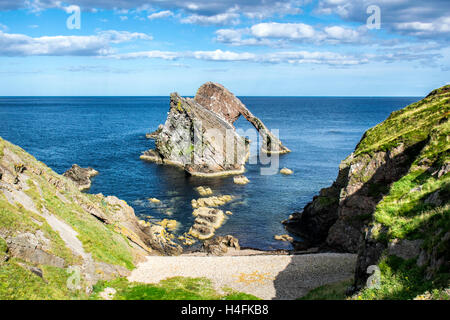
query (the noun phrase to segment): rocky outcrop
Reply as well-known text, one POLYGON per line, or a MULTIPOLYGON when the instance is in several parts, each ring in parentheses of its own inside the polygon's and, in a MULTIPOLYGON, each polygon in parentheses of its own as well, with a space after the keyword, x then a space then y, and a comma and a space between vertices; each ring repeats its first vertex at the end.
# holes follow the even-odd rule
POLYGON ((163 129, 163 125, 161 123, 156 130, 151 133, 147 133, 146 136, 147 139, 154 139, 152 140, 156 139, 159 134, 162 130, 163 129))
POLYGON ((203 251, 210 255, 221 256, 227 253, 230 248, 232 248, 236 250, 240 250, 240 247, 238 239, 230 235, 225 236, 218 236, 213 239, 204 241, 202 247, 202 251, 203 251))
POLYGON ((179 166, 192 175, 210 177, 231 174, 241 174, 244 170, 244 166, 249 154, 249 141, 238 135, 233 125, 234 122, 241 114, 255 126, 263 138, 264 144, 263 150, 269 153, 282 153, 289 152, 258 118, 251 114, 249 110, 232 94, 221 85, 207 83, 199 89, 194 99, 180 97, 177 93, 172 93, 170 97, 170 109, 165 124, 154 133, 155 141, 155 149, 151 149, 141 154, 141 159, 158 163, 179 166))
MULTIPOLYGON (((182 252, 182 248, 174 242, 172 240, 165 227, 148 224, 142 225, 139 221, 134 212, 134 209, 128 205, 125 201, 121 200, 114 196, 110 196, 103 198, 110 210, 106 216, 99 208, 91 207, 86 207, 86 210, 91 214, 106 224, 115 225, 116 230, 125 236, 136 245, 148 252, 152 252, 153 249, 165 255, 177 255, 182 252)), ((103 197, 101 194, 99 197, 103 197)))
POLYGON ((224 195, 220 196, 214 196, 206 198, 192 199, 191 204, 194 209, 204 207, 216 207, 224 205, 229 202, 233 200, 233 197, 230 195, 224 195))
POLYGON ((224 223, 225 217, 223 211, 218 209, 205 207, 201 207, 194 210, 192 214, 196 217, 193 225, 189 230, 188 234, 200 240, 204 240, 209 239, 213 237, 216 229, 217 229, 224 223))
POLYGON ((247 177, 243 175, 238 175, 240 176, 235 176, 233 179, 233 181, 235 184, 244 185, 249 183, 250 181, 247 177))
POLYGON ((65 260, 55 255, 48 253, 51 245, 51 241, 45 237, 41 230, 39 230, 35 233, 26 232, 24 233, 20 233, 16 236, 6 237, 6 242, 8 249, 8 256, 15 257, 40 265, 48 265, 61 268, 65 267, 65 260))
POLYGON ((291 151, 284 146, 278 138, 273 135, 260 119, 253 115, 250 111, 239 99, 223 86, 219 84, 211 82, 207 82, 199 88, 194 99, 199 104, 221 116, 228 122, 232 124, 242 115, 245 119, 251 123, 260 134, 263 139, 263 146, 262 151, 269 153, 287 153, 291 151))
POLYGON ((368 276, 367 270, 369 266, 375 265, 384 257, 394 256, 404 259, 418 259, 418 264, 428 268, 428 274, 436 274, 438 269, 431 265, 445 266, 445 256, 449 255, 448 244, 444 245, 437 234, 444 236, 443 228, 434 230, 432 225, 412 223, 413 218, 419 220, 434 210, 446 212, 445 205, 448 205, 448 197, 442 196, 445 192, 439 188, 448 185, 449 176, 448 171, 448 118, 450 94, 448 90, 440 89, 424 99, 401 110, 393 112, 387 120, 366 132, 353 153, 340 164, 337 179, 330 187, 322 189, 302 211, 295 213, 284 223, 287 230, 304 238, 307 246, 320 246, 322 250, 328 250, 358 253, 355 281, 355 288, 362 288, 368 276), (423 234, 419 240, 415 234, 423 234), (422 198, 416 198, 415 194, 420 194, 422 198))
POLYGON ((92 168, 83 168, 79 166, 75 164, 62 175, 70 179, 75 183, 78 185, 80 191, 88 189, 91 187, 91 182, 90 178, 95 176, 98 175, 98 171, 97 171, 92 168))

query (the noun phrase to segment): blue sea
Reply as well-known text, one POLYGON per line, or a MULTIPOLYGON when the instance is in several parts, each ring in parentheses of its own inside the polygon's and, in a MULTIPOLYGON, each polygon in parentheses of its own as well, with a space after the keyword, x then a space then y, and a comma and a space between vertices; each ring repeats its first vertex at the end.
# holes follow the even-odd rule
MULTIPOLYGON (((365 131, 385 119, 392 112, 420 99, 414 97, 240 97, 250 110, 270 128, 278 129, 281 141, 293 152, 280 156, 280 166, 294 170, 294 175, 260 175, 260 164, 249 164, 245 174, 251 181, 246 185, 235 185, 232 177, 210 178, 187 177, 181 169, 144 162, 139 159, 141 152, 154 147, 154 141, 145 139, 145 133, 153 131, 160 123, 164 123, 169 109, 169 97, 0 97, 0 136, 20 146, 60 174, 76 163, 84 167, 90 166, 101 172, 94 179, 89 193, 100 193, 118 196, 132 206, 138 216, 154 221, 166 218, 175 219, 180 223, 177 234, 187 232, 193 223, 191 200, 199 197, 194 188, 198 186, 209 186, 218 194, 233 194, 237 199, 220 209, 233 211, 216 235, 231 234, 239 239, 242 246, 268 250, 291 248, 289 243, 274 240, 274 235, 287 233, 280 222, 294 212, 302 209, 320 189, 330 185, 337 176, 339 162, 352 152, 365 131), (153 197, 163 201, 160 205, 151 204, 147 199, 153 197)), ((246 129, 251 127, 243 118, 236 121, 236 127, 246 129)))

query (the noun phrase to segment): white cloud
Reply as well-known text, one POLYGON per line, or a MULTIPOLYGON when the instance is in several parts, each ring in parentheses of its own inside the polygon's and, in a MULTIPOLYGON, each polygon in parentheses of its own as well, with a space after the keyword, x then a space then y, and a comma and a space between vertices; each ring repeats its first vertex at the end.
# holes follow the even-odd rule
POLYGON ((311 38, 315 36, 315 31, 313 27, 309 25, 301 23, 281 23, 271 22, 269 23, 262 23, 254 25, 250 28, 252 35, 259 38, 281 38, 298 39, 311 38))
MULTIPOLYGON (((235 24, 240 15, 244 15, 252 19, 263 19, 275 16, 281 16, 299 14, 303 5, 311 0, 204 0, 124 0, 71 0, 69 4, 80 6, 83 11, 88 10, 99 9, 114 10, 118 12, 138 12, 159 10, 166 11, 179 12, 183 14, 187 23, 212 24, 219 24, 223 25, 228 23, 235 24), (232 8, 238 9, 237 13, 232 14, 228 11, 232 8)), ((50 8, 61 8, 62 0, 3 0, 0 3, 0 10, 6 10, 24 8, 37 13, 50 8)))
POLYGON ((109 30, 100 32, 95 35, 85 36, 54 36, 32 37, 21 34, 11 34, 0 31, 0 55, 7 56, 29 56, 36 55, 65 56, 69 55, 76 56, 98 56, 112 54, 114 50, 109 45, 136 40, 152 40, 151 36, 141 33, 133 33, 122 31, 109 30))
POLYGON ((418 21, 410 22, 394 23, 393 26, 397 31, 404 32, 411 35, 418 36, 431 36, 439 34, 447 34, 447 37, 450 32, 450 15, 449 17, 445 17, 435 20, 431 22, 422 22, 418 21))
POLYGON ((271 22, 269 23, 261 23, 254 25, 249 28, 235 29, 221 29, 216 31, 216 36, 215 40, 219 42, 236 46, 262 45, 271 46, 282 46, 289 42, 311 43, 316 44, 326 43, 330 44, 343 43, 363 43, 368 41, 367 28, 363 27, 354 28, 338 26, 330 26, 320 29, 314 27, 303 23, 279 23, 271 22))
POLYGON ((168 10, 164 10, 166 11, 162 11, 154 13, 153 13, 147 16, 147 17, 149 20, 165 18, 170 17, 174 15, 172 11, 168 10))
POLYGON ((240 14, 233 12, 226 12, 210 16, 194 14, 180 20, 183 23, 189 24, 212 25, 235 25, 239 24, 239 20, 240 14))
POLYGON ((155 50, 153 51, 147 51, 137 52, 118 54, 114 54, 107 56, 108 58, 121 59, 127 60, 130 59, 142 59, 144 58, 153 59, 174 60, 178 58, 182 57, 182 54, 177 52, 163 51, 155 50))
POLYGON ((259 54, 247 52, 243 52, 223 51, 219 49, 212 51, 198 51, 176 52, 171 52, 151 51, 120 54, 109 55, 108 58, 123 59, 138 59, 147 58, 152 59, 157 58, 166 60, 185 59, 192 59, 208 61, 244 61, 258 63, 266 63, 277 64, 281 63, 296 64, 320 64, 336 66, 348 66, 366 63, 369 61, 367 57, 360 57, 331 52, 318 52, 302 51, 280 52, 264 54, 259 54))
POLYGON ((366 11, 370 5, 375 5, 379 6, 381 15, 381 28, 386 29, 392 32, 421 37, 433 37, 445 35, 442 39, 449 40, 450 1, 446 0, 379 0, 375 1, 369 0, 320 0, 315 13, 322 14, 336 14, 346 20, 365 24, 369 15, 366 11))
MULTIPOLYGON (((223 51, 218 49, 214 51, 196 51, 192 53, 192 57, 196 59, 202 60, 217 61, 249 61, 258 59, 256 54, 246 52, 240 53, 228 51, 223 51)), ((187 56, 190 57, 189 53, 187 56)))

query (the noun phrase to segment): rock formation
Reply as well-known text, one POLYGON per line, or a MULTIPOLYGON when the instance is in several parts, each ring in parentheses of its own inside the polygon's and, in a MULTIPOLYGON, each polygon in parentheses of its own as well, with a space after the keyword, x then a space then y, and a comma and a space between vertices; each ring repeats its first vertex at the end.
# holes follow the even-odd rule
POLYGON ((219 228, 223 224, 225 217, 223 211, 218 209, 205 207, 201 207, 194 210, 192 214, 196 217, 193 225, 189 230, 188 234, 200 240, 205 240, 210 238, 214 236, 215 230, 219 228))
POLYGON ((291 151, 284 146, 278 138, 273 135, 260 119, 253 115, 243 103, 228 90, 226 88, 219 84, 211 82, 207 82, 200 87, 197 92, 194 101, 224 118, 228 123, 232 124, 242 115, 246 120, 250 122, 261 135, 263 139, 262 150, 267 153, 287 153, 291 151))
POLYGON ((200 194, 198 195, 205 197, 203 196, 208 196, 213 194, 213 192, 211 188, 209 187, 200 186, 196 188, 196 191, 200 194))
POLYGON ((309 246, 320 246, 324 249, 358 253, 355 281, 356 288, 362 288, 369 275, 367 271, 369 266, 378 264, 381 260, 390 261, 389 257, 394 256, 405 259, 417 259, 417 265, 426 270, 424 276, 431 279, 441 272, 448 272, 450 251, 449 244, 448 217, 450 175, 449 140, 450 128, 448 117, 450 110, 450 85, 434 91, 424 99, 401 110, 393 112, 387 120, 366 132, 352 154, 340 164, 337 179, 330 187, 322 189, 302 211, 294 214, 284 223, 288 231, 298 234, 305 239, 309 246), (433 223, 427 222, 432 215, 435 219, 433 223))
POLYGON ((285 153, 289 151, 267 128, 260 120, 256 117, 230 92, 221 85, 208 82, 199 89, 194 99, 180 97, 177 93, 172 93, 170 97, 170 110, 165 124, 150 136, 155 137, 155 149, 148 150, 141 155, 141 159, 163 164, 168 164, 182 167, 188 174, 207 177, 230 174, 243 174, 245 163, 249 155, 249 141, 237 134, 233 124, 241 114, 254 125, 263 138, 263 151, 270 153, 285 153))
POLYGON ((249 183, 250 182, 248 178, 247 177, 243 175, 238 175, 240 176, 235 176, 233 179, 233 181, 235 184, 244 185, 249 183))
POLYGON ((76 164, 75 164, 62 175, 70 179, 78 185, 80 191, 88 189, 91 187, 91 182, 90 178, 94 176, 98 175, 98 171, 97 171, 90 167, 88 168, 82 168, 76 164))
POLYGON ((230 235, 225 236, 218 236, 213 239, 204 241, 202 246, 202 250, 208 254, 217 256, 221 256, 227 253, 230 248, 232 248, 236 250, 240 250, 240 247, 238 239, 230 235))

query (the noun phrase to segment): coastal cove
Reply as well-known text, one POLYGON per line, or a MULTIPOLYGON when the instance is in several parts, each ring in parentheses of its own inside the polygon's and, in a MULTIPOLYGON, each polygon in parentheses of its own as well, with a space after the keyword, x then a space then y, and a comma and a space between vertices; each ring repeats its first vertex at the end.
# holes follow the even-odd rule
MULTIPOLYGON (((92 180, 92 187, 86 192, 95 194, 114 195, 126 201, 141 219, 148 219, 154 222, 165 218, 178 220, 179 224, 176 234, 181 235, 192 226, 194 219, 190 200, 200 197, 194 189, 199 186, 209 187, 218 195, 232 195, 236 199, 220 208, 232 212, 216 235, 232 235, 239 239, 240 245, 264 250, 289 249, 290 243, 275 240, 273 236, 287 233, 280 222, 293 212, 305 206, 320 189, 329 185, 336 179, 338 163, 351 153, 365 131, 385 119, 391 112, 420 99, 416 97, 356 98, 280 97, 239 97, 270 129, 279 129, 281 141, 293 152, 280 156, 280 168, 286 167, 292 169, 295 174, 288 176, 278 175, 260 176, 260 165, 247 164, 245 175, 251 182, 245 185, 233 184, 233 177, 203 178, 186 176, 182 170, 141 161, 139 157, 142 151, 154 147, 154 141, 145 139, 145 134, 152 131, 166 119, 169 97, 12 97, 0 99, 0 118, 4 120, 0 130, 0 136, 21 147, 61 175, 75 163, 83 167, 92 167, 100 173, 92 180), (161 203, 151 203, 148 198, 160 199, 161 203)), ((237 128, 249 129, 250 125, 240 118, 236 123, 237 128)))

